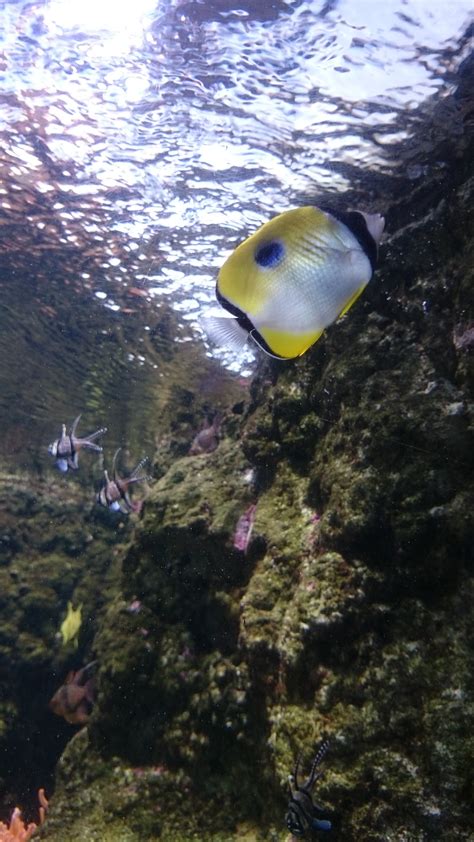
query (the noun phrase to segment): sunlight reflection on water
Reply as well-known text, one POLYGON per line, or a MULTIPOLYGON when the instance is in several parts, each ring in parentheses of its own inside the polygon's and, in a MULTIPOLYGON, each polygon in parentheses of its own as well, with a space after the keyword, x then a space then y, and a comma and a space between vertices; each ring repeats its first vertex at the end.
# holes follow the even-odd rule
MULTIPOLYGON (((56 235, 64 248, 57 258, 68 263, 68 248, 102 250, 92 269, 86 259, 79 275, 105 296, 104 305, 120 309, 120 298, 129 286, 141 285, 151 299, 165 295, 186 320, 198 325, 199 314, 214 300, 215 272, 234 245, 271 215, 310 197, 341 195, 353 185, 354 175, 365 181, 368 209, 375 196, 372 173, 396 174, 398 144, 412 133, 411 114, 430 96, 449 93, 448 76, 462 58, 455 50, 472 8, 468 0, 453 0, 446 15, 445 4, 388 0, 374 12, 372 0, 324 2, 261 2, 257 7, 247 3, 136 0, 131 15, 129 3, 53 0, 46 2, 5 2, 1 48, 0 82, 5 102, 0 122, 2 180, 0 204, 13 226, 36 242, 38 230, 44 233, 45 249, 56 235), (18 197, 29 193, 27 212, 18 197), (37 197, 52 197, 47 205, 37 197)), ((225 362, 237 369, 241 364, 225 353, 225 362)))

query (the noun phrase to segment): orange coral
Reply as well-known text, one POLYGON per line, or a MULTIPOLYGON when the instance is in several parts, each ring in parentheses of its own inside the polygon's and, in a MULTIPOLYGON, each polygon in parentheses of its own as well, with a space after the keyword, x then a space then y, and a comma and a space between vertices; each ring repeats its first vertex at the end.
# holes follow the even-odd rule
MULTIPOLYGON (((32 822, 26 825, 21 817, 21 810, 16 806, 13 811, 9 826, 0 821, 0 842, 28 842, 38 826, 36 823, 32 822)), ((48 807, 48 801, 45 796, 44 789, 40 789, 38 793, 38 798, 40 803, 39 812, 39 825, 43 824, 46 811, 48 807)))

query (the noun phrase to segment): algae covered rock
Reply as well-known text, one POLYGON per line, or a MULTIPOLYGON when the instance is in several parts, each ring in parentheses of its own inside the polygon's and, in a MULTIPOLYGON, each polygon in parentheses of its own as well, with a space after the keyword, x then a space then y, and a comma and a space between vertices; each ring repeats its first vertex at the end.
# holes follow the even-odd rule
MULTIPOLYGON (((421 185, 388 206, 388 235, 379 273, 364 297, 303 359, 287 364, 265 360, 238 412, 228 411, 218 448, 211 454, 186 457, 195 406, 192 390, 169 390, 181 402, 174 426, 160 440, 162 460, 140 520, 123 551, 119 582, 102 613, 93 644, 98 662, 98 699, 90 725, 69 744, 59 766, 56 794, 41 838, 59 840, 65 826, 71 839, 133 839, 287 840, 284 817, 288 796, 287 779, 299 754, 306 769, 324 736, 331 742, 315 797, 332 821, 333 840, 468 840, 472 837, 473 687, 472 683, 474 488, 473 368, 469 329, 472 300, 472 184, 465 157, 453 161, 428 185, 421 185), (235 531, 244 514, 249 521, 248 541, 239 549, 235 531)), ((9 536, 4 550, 11 559, 18 537, 9 536)), ((36 610, 46 615, 50 592, 36 610)))
POLYGON ((0 516, 2 537, 0 551, 0 750, 3 758, 0 775, 1 800, 8 814, 15 804, 20 804, 37 819, 37 791, 41 786, 51 792, 55 764, 71 735, 71 726, 56 719, 47 707, 53 694, 64 681, 69 669, 76 668, 87 655, 113 578, 117 537, 89 518, 90 506, 82 488, 75 486, 67 487, 62 479, 46 480, 30 475, 3 471, 0 476, 0 516), (65 644, 60 631, 68 610, 68 604, 82 606, 80 622, 73 638, 65 644))

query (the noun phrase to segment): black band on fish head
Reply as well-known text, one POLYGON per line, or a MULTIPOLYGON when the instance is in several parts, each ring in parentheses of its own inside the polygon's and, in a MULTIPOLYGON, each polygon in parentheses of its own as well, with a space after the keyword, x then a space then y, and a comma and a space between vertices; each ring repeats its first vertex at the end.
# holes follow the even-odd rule
POLYGON ((368 229, 366 220, 361 212, 355 211, 336 211, 328 207, 320 207, 319 209, 332 216, 347 227, 355 237, 369 260, 373 272, 375 269, 378 250, 376 242, 368 229))
POLYGON ((237 320, 237 322, 241 328, 243 328, 266 353, 271 356, 278 359, 285 359, 273 351, 245 313, 226 299, 219 291, 218 285, 216 285, 216 297, 221 306, 233 315, 237 320))

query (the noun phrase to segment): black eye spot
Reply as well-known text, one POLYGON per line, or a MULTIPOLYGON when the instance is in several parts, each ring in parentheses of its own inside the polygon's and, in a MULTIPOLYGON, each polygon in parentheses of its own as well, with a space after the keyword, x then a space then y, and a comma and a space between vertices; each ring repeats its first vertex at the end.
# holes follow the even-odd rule
POLYGON ((285 249, 282 243, 276 240, 264 244, 258 247, 255 253, 255 260, 258 265, 265 268, 271 268, 277 265, 283 258, 285 253, 285 249))

